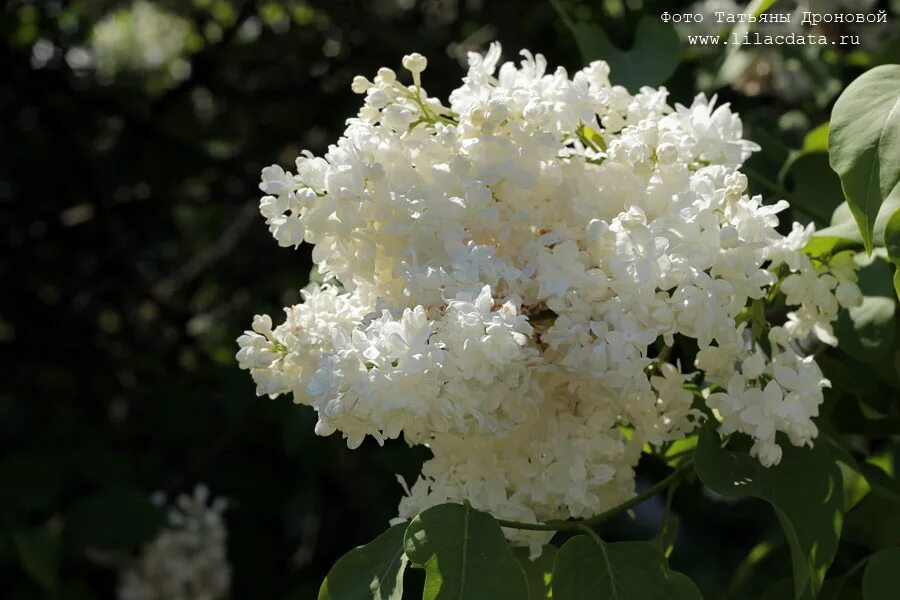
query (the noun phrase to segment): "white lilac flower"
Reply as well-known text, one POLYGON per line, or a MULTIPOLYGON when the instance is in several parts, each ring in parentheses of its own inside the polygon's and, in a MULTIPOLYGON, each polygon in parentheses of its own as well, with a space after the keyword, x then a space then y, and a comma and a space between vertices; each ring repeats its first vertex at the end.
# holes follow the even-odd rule
MULTIPOLYGON (((521 64, 500 63, 501 48, 495 43, 485 55, 471 54, 469 71, 446 103, 428 96, 420 80, 427 63, 416 54, 403 61, 417 79, 406 86, 390 68, 353 81, 353 91, 365 95, 362 109, 322 158, 303 152, 293 173, 274 165, 263 170, 261 212, 280 245, 314 244, 313 259, 321 276, 341 285, 312 285, 280 326, 261 316, 238 341, 240 366, 250 371, 261 395, 293 394, 294 401, 317 410, 319 435, 340 432, 351 446, 403 436, 408 443, 428 445, 433 455, 399 507, 403 518, 439 502, 465 500, 500 517, 529 521, 589 516, 634 494, 634 469, 645 444, 659 446, 690 434, 699 419, 687 381, 724 390, 706 394, 724 433, 742 432, 754 437, 754 453, 767 466, 780 460, 779 432, 796 445, 810 444, 817 433, 814 421, 826 382, 813 359, 796 353, 797 342, 813 335, 832 343, 831 324, 840 308, 859 303, 854 263, 841 255, 815 263, 801 252, 813 229, 796 226, 787 237, 775 230, 786 201, 769 206, 746 194, 747 179, 738 169, 758 146, 742 138, 741 119, 727 107, 700 95, 688 106, 667 104, 665 89, 643 88, 636 96, 610 83, 608 65, 597 61, 571 76, 562 68, 549 72, 545 58, 524 51, 521 64), (769 330, 766 355, 751 308, 782 293, 790 316, 769 330), (694 338, 699 349, 695 365, 670 364, 656 355, 677 338, 694 338)), ((507 531, 512 540, 538 547, 544 534, 507 531)))
POLYGON ((227 532, 223 516, 228 503, 222 498, 211 499, 206 486, 198 485, 192 493, 179 496, 167 515, 167 523, 160 534, 142 549, 140 556, 120 572, 117 597, 121 600, 219 600, 227 597, 230 589, 231 571, 226 552, 227 532))

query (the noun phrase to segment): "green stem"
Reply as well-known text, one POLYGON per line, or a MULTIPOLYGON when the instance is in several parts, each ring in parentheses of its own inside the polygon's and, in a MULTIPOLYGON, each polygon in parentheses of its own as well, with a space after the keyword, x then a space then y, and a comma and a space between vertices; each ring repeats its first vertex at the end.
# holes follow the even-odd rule
POLYGON ((540 531, 551 531, 574 530, 578 529, 579 522, 573 521, 563 521, 559 520, 540 523, 528 523, 499 519, 496 520, 502 527, 525 530, 540 531))
POLYGON ((693 465, 693 460, 689 459, 680 465, 668 476, 653 486, 631 499, 619 505, 600 514, 583 521, 588 524, 595 524, 629 510, 634 507, 655 496, 665 490, 671 485, 680 480, 693 465))
POLYGON ((497 522, 503 527, 526 530, 543 531, 582 530, 586 526, 596 525, 603 521, 627 511, 655 496, 682 479, 693 464, 693 459, 688 459, 681 464, 669 475, 640 494, 606 511, 587 519, 567 521, 563 520, 555 520, 542 523, 527 523, 498 519, 497 522))
POLYGON ((659 363, 663 363, 667 362, 673 350, 673 347, 668 345, 663 345, 662 349, 659 352, 657 359, 659 363))
POLYGON ((663 455, 658 455, 661 459, 671 464, 676 464, 681 457, 692 455, 695 449, 694 448, 690 448, 685 450, 671 454, 663 455))
POLYGON ((590 527, 582 523, 578 525, 578 529, 589 535, 598 545, 602 545, 603 541, 597 533, 590 527))
POLYGON ((667 492, 660 534, 660 538, 664 538, 669 531, 672 505, 675 494, 681 482, 679 480, 670 487, 667 492))
POLYGON ((411 123, 410 129, 421 123, 433 124, 440 122, 449 125, 457 125, 458 123, 455 119, 455 114, 451 110, 445 114, 440 111, 435 112, 431 110, 421 97, 421 89, 417 83, 415 87, 415 92, 411 92, 404 86, 396 82, 394 87, 408 98, 416 102, 422 112, 422 117, 412 124, 411 123))
POLYGON ((867 555, 855 564, 843 574, 839 577, 842 579, 850 578, 858 571, 867 564, 870 559, 873 555, 867 555))

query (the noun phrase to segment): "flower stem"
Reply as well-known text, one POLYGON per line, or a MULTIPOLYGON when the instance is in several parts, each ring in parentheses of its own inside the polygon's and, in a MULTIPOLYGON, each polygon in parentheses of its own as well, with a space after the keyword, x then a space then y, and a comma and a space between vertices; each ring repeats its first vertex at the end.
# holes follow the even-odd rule
POLYGON ((682 463, 669 475, 640 494, 608 510, 587 519, 577 520, 554 520, 542 523, 528 523, 498 519, 497 522, 503 527, 526 530, 545 531, 578 530, 583 531, 585 526, 594 525, 627 511, 660 493, 682 479, 693 464, 693 459, 688 459, 682 463))
POLYGON ((600 537, 592 528, 587 525, 583 523, 579 523, 577 529, 582 531, 592 538, 598 545, 602 545, 604 541, 600 537))

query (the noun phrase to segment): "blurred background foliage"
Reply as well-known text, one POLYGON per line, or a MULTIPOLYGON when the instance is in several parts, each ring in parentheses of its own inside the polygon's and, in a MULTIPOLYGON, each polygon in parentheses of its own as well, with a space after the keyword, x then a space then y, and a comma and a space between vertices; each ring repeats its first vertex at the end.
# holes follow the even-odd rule
MULTIPOLYGON (((236 368, 234 340, 257 312, 274 313, 297 300, 311 273, 310 248, 280 250, 257 215, 259 170, 270 163, 289 164, 302 148, 321 154, 359 105, 348 86, 353 74, 371 75, 382 65, 398 68, 401 56, 415 50, 430 57, 424 85, 436 96, 458 85, 466 53, 499 39, 510 59, 520 47, 543 52, 551 63, 578 69, 585 41, 596 54, 631 65, 622 82, 641 82, 644 67, 671 91, 671 100, 688 104, 696 92, 716 93, 742 113, 746 136, 764 148, 746 164, 753 192, 794 202, 793 219, 827 225, 842 199, 838 179, 828 167, 823 124, 838 93, 867 67, 900 60, 897 1, 816 2, 812 10, 888 10, 887 26, 859 26, 860 46, 704 47, 685 44, 687 33, 729 32, 708 15, 703 25, 676 28, 655 18, 660 14, 731 9, 727 0, 692 3, 660 0, 528 2, 513 0, 339 0, 47 1, 10 0, 0 10, 0 277, 0 353, 5 366, 0 391, 0 597, 109 598, 115 593, 116 565, 156 534, 161 518, 147 499, 153 492, 180 493, 201 482, 232 502, 227 517, 234 598, 311 598, 336 557, 383 532, 402 492, 394 474, 413 480, 426 451, 396 443, 348 451, 339 437, 315 438, 313 412, 284 400, 256 399, 250 378, 236 368), (634 35, 646 14, 654 35, 634 35), (621 59, 630 49, 649 64, 621 59), (590 32, 576 43, 571 26, 590 32)), ((671 566, 694 577, 708 598, 757 598, 765 582, 790 574, 788 552, 768 507, 757 501, 725 502, 695 485, 680 491, 673 506, 682 523, 671 566)), ((840 337, 854 352, 832 351, 821 357, 834 388, 822 427, 877 455, 889 472, 896 457, 889 438, 898 433, 899 355, 893 304, 861 326, 848 316, 840 337), (863 410, 847 416, 843 396, 863 398, 863 410), (881 426, 874 443, 852 437, 881 426)), ((636 522, 625 518, 605 526, 608 538, 653 536, 663 508, 661 499, 638 508, 636 522)), ((853 545, 898 544, 889 532, 866 519, 859 511, 854 542, 837 557, 836 570, 848 569, 858 557, 853 545)), ((900 523, 900 506, 878 497, 877 512, 900 523)), ((648 458, 639 473, 653 481, 664 467, 648 458)), ((810 6, 781 0, 772 9, 789 11, 810 6)), ((890 279, 872 276, 872 290, 890 279)), ((845 32, 829 24, 828 36, 845 32)))

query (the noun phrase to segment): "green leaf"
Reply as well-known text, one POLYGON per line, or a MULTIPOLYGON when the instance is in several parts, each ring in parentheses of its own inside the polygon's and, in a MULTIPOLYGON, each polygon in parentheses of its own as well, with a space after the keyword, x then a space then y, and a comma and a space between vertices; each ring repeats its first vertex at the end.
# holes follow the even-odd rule
POLYGON ((529 600, 544 600, 551 598, 552 578, 553 568, 558 551, 555 546, 547 545, 542 548, 542 553, 534 562, 528 558, 529 552, 527 548, 521 547, 514 548, 514 553, 525 573, 528 582, 529 592, 529 600))
POLYGON ((830 254, 849 249, 858 250, 864 247, 862 237, 846 201, 839 204, 832 214, 829 227, 816 231, 804 250, 809 256, 819 256, 830 254))
POLYGON ((873 550, 887 547, 900 545, 900 502, 888 496, 872 491, 847 514, 845 525, 844 540, 864 546, 873 550))
POLYGON ((870 558, 863 576, 863 596, 865 600, 896 600, 900 586, 900 548, 888 548, 878 552, 870 558))
POLYGON ((829 222, 835 210, 843 201, 843 195, 840 179, 829 166, 828 153, 815 151, 795 154, 786 164, 780 177, 782 184, 789 193, 789 200, 792 206, 811 216, 820 224, 829 222))
POLYGON ((562 19, 572 31, 584 61, 603 60, 609 64, 611 82, 622 85, 634 94, 643 86, 657 86, 663 83, 675 72, 682 54, 682 46, 676 30, 671 23, 663 22, 657 16, 645 15, 639 20, 634 36, 634 46, 630 49, 624 50, 615 46, 604 31, 597 25, 584 22, 575 22, 557 2, 552 3, 562 19))
POLYGON ((883 65, 868 71, 852 82, 837 100, 832 112, 829 139, 831 166, 840 175, 845 195, 859 227, 867 250, 872 252, 875 221, 882 203, 895 189, 900 181, 900 65, 883 65))
POLYGON ((865 479, 871 491, 847 514, 845 532, 845 537, 848 541, 859 544, 874 550, 900 544, 900 482, 893 478, 879 465, 869 462, 863 462, 858 464, 858 469, 865 479))
POLYGON ((898 209, 889 218, 885 227, 884 240, 888 255, 892 260, 896 262, 900 261, 900 209, 898 209))
POLYGON ((852 238, 844 237, 836 232, 831 227, 818 231, 814 234, 803 250, 808 255, 814 257, 819 257, 834 254, 841 251, 851 249, 861 249, 863 246, 861 240, 858 241, 852 238))
POLYGON ((895 336, 895 295, 891 279, 891 266, 884 260, 874 255, 859 271, 859 286, 864 296, 863 303, 859 306, 850 308, 839 315, 835 328, 841 351, 854 358, 866 362, 881 360, 891 349, 895 336))
POLYGON ((393 526, 370 543, 357 547, 340 558, 333 566, 323 582, 318 595, 318 600, 401 600, 403 595, 403 576, 408 560, 404 552, 404 536, 407 526, 405 522, 393 526))
POLYGON ((894 290, 898 299, 900 299, 900 209, 897 209, 888 220, 885 227, 884 240, 888 255, 895 265, 895 270, 893 276, 893 282, 894 290))
POLYGON ((772 505, 789 544, 793 565, 795 598, 800 599, 814 598, 821 588, 825 573, 835 555, 840 537, 844 501, 842 477, 836 451, 826 439, 819 439, 813 449, 799 448, 784 444, 782 462, 775 467, 765 468, 747 452, 731 451, 722 447, 718 434, 710 424, 701 430, 699 444, 694 456, 696 472, 704 484, 716 493, 734 498, 753 497, 765 500, 772 505))
POLYGON ((900 416, 885 416, 877 414, 870 414, 875 411, 868 410, 869 414, 864 413, 858 397, 844 395, 835 400, 831 408, 831 419, 837 432, 852 434, 861 434, 873 439, 885 438, 900 434, 900 416))
POLYGON ((622 542, 614 543, 598 542, 584 534, 572 538, 564 544, 558 553, 553 571, 552 600, 594 600, 600 598, 608 598, 612 600, 701 600, 702 596, 691 580, 684 575, 670 570, 664 557, 657 547, 647 542, 622 542))
POLYGON ((898 299, 900 299, 900 264, 895 269, 893 278, 894 288, 897 295, 898 299))
MULTIPOLYGON (((881 206, 875 219, 873 243, 876 247, 885 246, 885 237, 887 224, 895 212, 900 209, 900 187, 897 187, 885 200, 881 206)), ((844 228, 850 228, 854 231, 853 238, 862 243, 862 236, 856 224, 855 218, 848 204, 844 202, 837 208, 832 216, 832 225, 836 224, 844 228)))
POLYGON ((674 441, 665 448, 662 457, 668 466, 675 467, 695 450, 698 442, 698 436, 694 434, 674 441))
POLYGON ((603 136, 597 131, 583 123, 577 127, 576 133, 585 145, 597 151, 603 151, 607 150, 606 142, 603 136))
POLYGON ((818 126, 805 135, 802 152, 827 152, 828 146, 829 123, 827 122, 818 126))
POLYGON ((879 384, 877 377, 865 364, 842 357, 827 355, 821 355, 817 357, 817 361, 827 378, 832 382, 832 388, 824 390, 825 402, 823 409, 827 407, 832 397, 837 398, 843 392, 863 401, 881 393, 883 388, 879 384))
POLYGON ((15 550, 23 570, 36 583, 49 594, 57 588, 60 562, 61 544, 59 537, 43 528, 38 528, 31 530, 15 530, 12 534, 12 539, 15 550))
POLYGON ((74 544, 78 546, 109 550, 131 550, 155 537, 164 523, 164 512, 152 503, 145 495, 136 489, 120 487, 113 487, 77 503, 69 513, 66 521, 68 531, 74 544))
POLYGON ((860 473, 866 480, 871 488, 872 493, 893 499, 900 503, 900 483, 893 479, 880 467, 874 464, 867 462, 862 462, 858 464, 858 469, 860 473))
POLYGON ((444 504, 427 509, 412 520, 406 531, 404 541, 405 551, 413 566, 425 569, 426 573, 423 600, 489 600, 499 598, 528 599, 528 585, 524 572, 512 552, 498 524, 489 514, 475 510, 470 505, 444 504))

